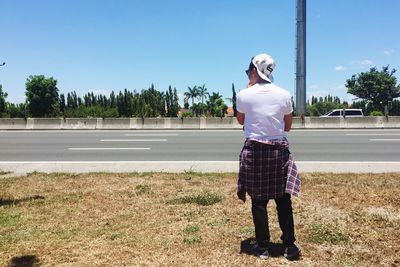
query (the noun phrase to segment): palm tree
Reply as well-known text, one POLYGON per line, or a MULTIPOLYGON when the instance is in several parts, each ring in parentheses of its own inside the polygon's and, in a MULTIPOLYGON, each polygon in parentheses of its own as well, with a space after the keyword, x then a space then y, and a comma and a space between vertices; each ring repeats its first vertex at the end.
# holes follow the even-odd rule
POLYGON ((206 88, 204 83, 202 87, 201 85, 198 89, 198 95, 201 99, 202 104, 204 104, 204 98, 206 98, 210 95, 209 94, 207 91, 207 88, 206 88))
POLYGON ((192 107, 194 104, 194 99, 198 97, 199 95, 199 91, 197 87, 198 86, 194 86, 192 87, 188 87, 188 91, 184 93, 185 99, 187 99, 187 100, 191 98, 192 100, 192 107))
POLYGON ((214 101, 219 98, 221 98, 222 100, 223 96, 218 92, 212 92, 211 96, 210 94, 209 97, 210 101, 214 101))
POLYGON ((222 99, 223 96, 218 92, 212 92, 211 96, 210 94, 209 96, 209 100, 207 102, 207 108, 209 112, 210 115, 213 116, 215 115, 216 102, 218 99, 222 99))

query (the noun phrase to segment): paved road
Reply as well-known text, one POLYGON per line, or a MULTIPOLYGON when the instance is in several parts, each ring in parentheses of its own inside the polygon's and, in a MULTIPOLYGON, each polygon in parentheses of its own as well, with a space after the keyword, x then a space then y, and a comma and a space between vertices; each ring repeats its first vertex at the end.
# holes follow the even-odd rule
MULTIPOLYGON (((198 130, 194 131, 184 130, 153 131, 136 130, 132 131, 0 131, 0 161, 233 161, 237 160, 243 141, 242 131, 237 130, 224 130, 218 131, 198 130)), ((297 161, 389 161, 400 162, 400 130, 292 130, 288 135, 291 146, 291 150, 297 161)))
MULTIPOLYGON (((15 173, 25 173, 34 171, 55 172, 82 172, 105 171, 111 172, 156 171, 181 172, 188 170, 210 172, 238 172, 238 157, 243 141, 243 133, 239 130, 222 130, 218 131, 206 130, 133 130, 131 131, 0 131, 0 170, 11 171, 15 173)), ((288 135, 291 145, 291 150, 296 160, 300 172, 400 172, 400 129, 393 130, 381 130, 293 130, 288 135)))

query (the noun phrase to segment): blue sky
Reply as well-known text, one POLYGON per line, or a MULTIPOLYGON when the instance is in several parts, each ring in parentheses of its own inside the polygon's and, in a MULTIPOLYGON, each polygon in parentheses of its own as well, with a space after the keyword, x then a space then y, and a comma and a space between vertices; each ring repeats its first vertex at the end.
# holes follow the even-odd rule
MULTIPOLYGON (((29 75, 39 75, 52 76, 57 80, 60 93, 75 91, 80 95, 91 91, 108 95, 111 91, 147 89, 153 83, 158 91, 164 91, 172 84, 181 96, 189 86, 205 84, 209 92, 219 92, 227 98, 232 96, 231 87, 233 82, 237 90, 242 89, 248 81, 244 71, 253 55, 264 52, 269 54, 278 62, 274 74, 275 82, 293 94, 295 90, 295 0, 268 1, 254 0, 250 1, 206 0, 195 1, 183 0, 107 0, 13 0, 0 2, 0 38, 0 63, 5 61, 6 65, 0 68, 0 83, 9 95, 8 101, 18 103, 25 101, 25 82, 29 75)), ((307 96, 323 96, 329 94, 348 100, 355 97, 346 94, 345 81, 353 75, 367 70, 374 65, 380 68, 387 65, 398 70, 395 75, 400 83, 400 38, 398 33, 400 0, 308 0, 307 5, 307 96)))

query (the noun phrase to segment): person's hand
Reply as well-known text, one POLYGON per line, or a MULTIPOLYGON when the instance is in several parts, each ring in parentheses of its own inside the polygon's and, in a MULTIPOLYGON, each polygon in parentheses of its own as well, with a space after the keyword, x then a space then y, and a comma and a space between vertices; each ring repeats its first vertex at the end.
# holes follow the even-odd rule
POLYGON ((244 190, 238 190, 237 193, 237 197, 244 202, 246 201, 246 191, 244 190))

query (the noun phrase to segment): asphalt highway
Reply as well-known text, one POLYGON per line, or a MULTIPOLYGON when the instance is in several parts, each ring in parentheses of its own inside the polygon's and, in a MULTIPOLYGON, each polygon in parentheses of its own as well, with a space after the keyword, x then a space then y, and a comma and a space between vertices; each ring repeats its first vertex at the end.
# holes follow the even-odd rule
MULTIPOLYGON (((242 131, 238 130, 163 130, 85 131, 0 131, 0 161, 122 161, 237 161, 244 140, 242 131)), ((400 162, 400 129, 359 129, 355 130, 292 130, 288 135, 291 151, 297 161, 355 161, 400 162)))

